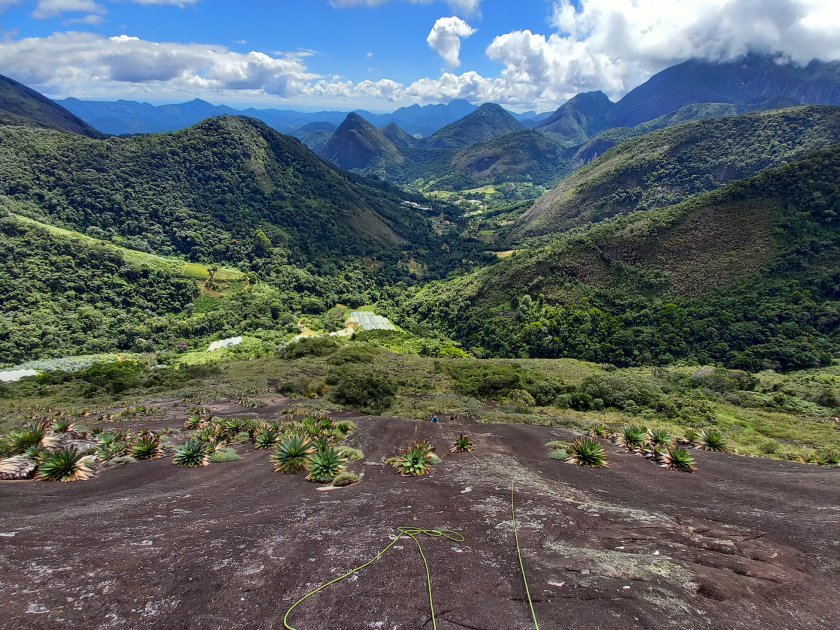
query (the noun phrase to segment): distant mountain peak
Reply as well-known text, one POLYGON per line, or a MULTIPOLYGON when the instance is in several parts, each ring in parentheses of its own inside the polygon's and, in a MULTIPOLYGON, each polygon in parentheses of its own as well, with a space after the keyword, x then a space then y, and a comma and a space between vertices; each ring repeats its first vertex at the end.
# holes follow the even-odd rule
POLYGON ((401 163, 404 159, 395 145, 379 130, 357 113, 351 111, 319 153, 322 157, 344 168, 367 168, 372 162, 382 159, 401 163))
POLYGON ((426 145, 435 148, 461 148, 477 142, 484 142, 511 132, 520 130, 525 127, 507 111, 497 104, 493 103, 485 103, 459 120, 450 124, 434 133, 426 141, 426 145))

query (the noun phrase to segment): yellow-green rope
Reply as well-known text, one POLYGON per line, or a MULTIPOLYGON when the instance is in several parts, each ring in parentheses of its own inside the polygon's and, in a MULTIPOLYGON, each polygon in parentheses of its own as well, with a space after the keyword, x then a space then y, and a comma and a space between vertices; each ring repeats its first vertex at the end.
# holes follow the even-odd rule
POLYGON ((534 624, 536 630, 540 630, 538 624, 528 585, 519 543, 516 519, 514 507, 514 479, 511 477, 511 508, 513 520, 513 527, 517 551, 524 584, 534 624))
POLYGON ((457 542, 462 542, 466 539, 460 533, 450 530, 427 530, 422 528, 401 526, 397 528, 399 535, 373 558, 364 564, 327 583, 308 593, 293 604, 287 611, 283 619, 284 627, 288 630, 297 630, 288 624, 288 617, 296 607, 308 598, 327 587, 344 579, 375 562, 404 536, 411 537, 417 545, 424 563, 427 579, 432 623, 433 621, 433 630, 436 630, 436 620, 433 603, 430 573, 427 561, 420 542, 417 537, 422 534, 432 537, 444 537, 457 542))
MULTIPOLYGON (((533 620, 535 626, 535 630, 539 630, 539 627, 527 581, 525 570, 518 538, 518 531, 515 514, 514 505, 514 479, 512 475, 511 480, 511 509, 513 521, 513 527, 518 557, 527 597, 533 620)), ((472 451, 467 451, 474 460, 492 474, 500 475, 495 471, 487 466, 474 455, 472 451)), ((440 427, 452 440, 452 436, 442 423, 440 427)))

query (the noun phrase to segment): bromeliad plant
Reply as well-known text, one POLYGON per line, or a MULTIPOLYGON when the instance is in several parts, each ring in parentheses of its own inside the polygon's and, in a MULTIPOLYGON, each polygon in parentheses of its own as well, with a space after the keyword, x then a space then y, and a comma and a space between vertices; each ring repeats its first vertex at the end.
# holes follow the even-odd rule
POLYGON ((39 424, 31 424, 26 427, 18 431, 12 432, 9 437, 9 444, 13 453, 21 453, 25 451, 30 447, 40 445, 45 437, 46 432, 44 426, 39 424))
POLYGON ((129 454, 136 459, 141 460, 153 460, 163 457, 163 451, 159 439, 155 436, 150 436, 139 439, 131 448, 129 454))
POLYGON ((687 450, 677 447, 671 447, 662 455, 662 467, 666 468, 690 473, 696 470, 695 462, 687 450))
POLYGON ((570 448, 570 458, 566 461, 582 466, 602 468, 608 467, 607 457, 604 448, 599 442, 587 437, 583 437, 573 442, 570 448))
POLYGON ((208 448, 206 443, 198 440, 190 440, 176 449, 172 464, 182 467, 199 467, 209 465, 209 457, 208 448))
POLYGON ((52 453, 40 463, 37 476, 38 480, 69 482, 89 479, 93 472, 87 465, 87 459, 75 449, 59 449, 52 453))
POLYGON ((420 440, 412 444, 407 448, 403 450, 401 455, 393 459, 392 463, 402 476, 420 476, 426 474, 430 471, 435 459, 434 452, 434 448, 426 441, 420 440))
POLYGON ((670 445, 673 439, 667 431, 660 429, 649 429, 647 433, 647 443, 652 446, 657 447, 666 447, 670 445))
POLYGON ((469 437, 462 434, 457 437, 453 446, 450 450, 452 452, 469 452, 475 449, 475 446, 469 438, 469 437))
POLYGON ((309 438, 298 435, 293 435, 280 442, 271 458, 275 471, 292 474, 296 474, 301 472, 306 469, 310 457, 315 451, 309 438))
POLYGON ((644 444, 646 436, 646 431, 644 428, 632 425, 626 425, 621 428, 616 440, 617 444, 624 447, 631 452, 639 452, 644 444))
POLYGON ((75 425, 71 423, 67 420, 59 419, 53 425, 51 430, 55 433, 60 433, 69 432, 74 429, 75 425))
POLYGON ((274 448, 277 444, 280 438, 279 432, 273 430, 269 428, 265 428, 257 434, 255 441, 256 449, 267 449, 274 448))
POLYGON ((345 469, 346 460, 339 454, 338 450, 332 447, 328 447, 317 451, 309 457, 308 466, 309 474, 306 478, 307 480, 322 483, 331 483, 333 479, 345 469))
POLYGON ((600 423, 595 423, 590 427, 589 432, 589 436, 595 438, 605 439, 609 437, 609 430, 604 424, 600 423))
POLYGON ((700 435, 696 430, 692 428, 687 428, 684 433, 684 437, 679 442, 689 447, 693 447, 695 446, 700 435))
POLYGON ((698 440, 699 444, 698 448, 711 451, 724 451, 726 447, 725 439, 722 433, 715 429, 706 429, 700 433, 698 440))

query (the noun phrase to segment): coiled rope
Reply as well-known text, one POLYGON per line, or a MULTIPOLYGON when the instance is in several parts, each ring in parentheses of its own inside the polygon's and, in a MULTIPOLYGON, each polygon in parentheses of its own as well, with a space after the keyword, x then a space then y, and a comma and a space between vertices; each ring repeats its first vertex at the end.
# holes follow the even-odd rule
POLYGON ((443 537, 456 542, 464 542, 466 538, 458 532, 450 530, 432 530, 413 527, 401 526, 397 528, 398 534, 391 542, 374 557, 366 563, 311 591, 294 603, 287 611, 283 619, 284 627, 288 630, 298 630, 287 623, 289 616, 296 607, 312 596, 331 585, 341 581, 371 564, 380 558, 404 536, 412 538, 416 544, 423 560, 426 573, 433 630, 436 630, 436 618, 434 610, 430 572, 427 560, 418 537, 422 534, 433 538, 443 537))

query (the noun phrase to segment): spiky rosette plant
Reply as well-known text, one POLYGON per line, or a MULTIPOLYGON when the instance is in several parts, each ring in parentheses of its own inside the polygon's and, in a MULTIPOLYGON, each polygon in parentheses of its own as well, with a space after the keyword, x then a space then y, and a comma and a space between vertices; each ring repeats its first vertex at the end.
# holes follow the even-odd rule
POLYGON ((214 442, 217 438, 217 432, 214 426, 207 426, 197 431, 194 435, 194 439, 204 442, 214 442))
POLYGON ((158 437, 144 437, 138 440, 131 448, 129 454, 136 459, 141 460, 153 460, 163 457, 163 450, 158 437))
POLYGON ((418 441, 403 450, 402 454, 394 459, 392 463, 402 476, 420 476, 429 473, 434 460, 433 449, 427 442, 422 441, 418 441))
POLYGON ((318 451, 323 450, 327 448, 331 445, 331 440, 327 437, 322 435, 315 439, 312 444, 314 448, 318 451))
POLYGON ((588 435, 593 438, 599 438, 604 439, 609 437, 609 430, 604 424, 600 423, 595 423, 589 428, 588 435))
POLYGON ((116 440, 116 436, 110 432, 104 432, 98 435, 98 445, 101 447, 108 447, 114 444, 116 440))
POLYGON ((59 419, 52 425, 52 431, 55 433, 63 433, 72 431, 75 425, 68 421, 69 420, 59 419))
POLYGON ((50 455, 50 451, 47 448, 40 444, 35 445, 31 446, 25 450, 24 454, 28 457, 33 459, 37 462, 41 462, 50 455))
POLYGON ((475 446, 472 442, 468 436, 462 434, 457 437, 453 446, 450 450, 453 452, 469 452, 474 450, 475 446))
POLYGON ((607 458, 604 448, 599 442, 587 437, 583 437, 573 442, 569 449, 570 457, 567 461, 582 466, 603 468, 608 466, 607 458))
POLYGON ((172 464, 182 467, 199 467, 209 465, 209 455, 206 443, 198 440, 190 440, 183 445, 177 448, 173 460, 172 464))
POLYGON ((94 472, 88 467, 86 458, 76 449, 69 448, 67 449, 59 449, 52 453, 40 463, 37 476, 38 480, 68 482, 88 479, 94 472))
POLYGON ((686 449, 675 447, 671 447, 666 450, 662 457, 661 465, 666 468, 690 473, 696 471, 696 465, 694 460, 686 449))
POLYGON ((642 451, 642 456, 656 463, 661 463, 665 453, 666 453, 666 447, 649 443, 642 451))
POLYGON ((255 440, 256 449, 265 449, 274 448, 277 444, 280 438, 279 433, 267 427, 258 433, 255 440))
POLYGON ((698 441, 698 448, 711 451, 724 451, 726 447, 725 439, 722 433, 715 429, 706 429, 699 434, 698 441))
POLYGON ((184 427, 192 430, 200 428, 201 422, 201 417, 196 414, 187 419, 184 424, 184 427))
POLYGON ((647 433, 647 437, 646 441, 651 445, 656 446, 665 447, 671 444, 672 438, 667 431, 660 429, 649 429, 647 433))
POLYGON ((99 446, 97 453, 98 457, 103 460, 107 460, 127 454, 128 446, 124 441, 116 441, 110 444, 99 446))
POLYGON ((692 428, 685 429, 684 435, 680 442, 690 447, 695 446, 699 438, 699 434, 696 430, 692 428))
POLYGON ((299 473, 306 469, 309 458, 315 451, 309 438, 304 436, 297 435, 293 435, 280 442, 271 458, 275 471, 293 474, 299 473))
POLYGON ((338 450, 332 447, 327 447, 312 454, 309 459, 307 467, 309 473, 306 478, 307 480, 322 483, 331 483, 334 478, 345 469, 346 460, 340 454, 338 450))
POLYGON ((615 442, 629 451, 639 451, 645 442, 646 432, 644 428, 632 425, 625 425, 620 430, 615 442))
POLYGON ((12 432, 9 437, 9 445, 13 453, 22 453, 32 446, 40 445, 44 439, 46 433, 44 427, 38 424, 31 424, 26 427, 18 431, 12 432))

